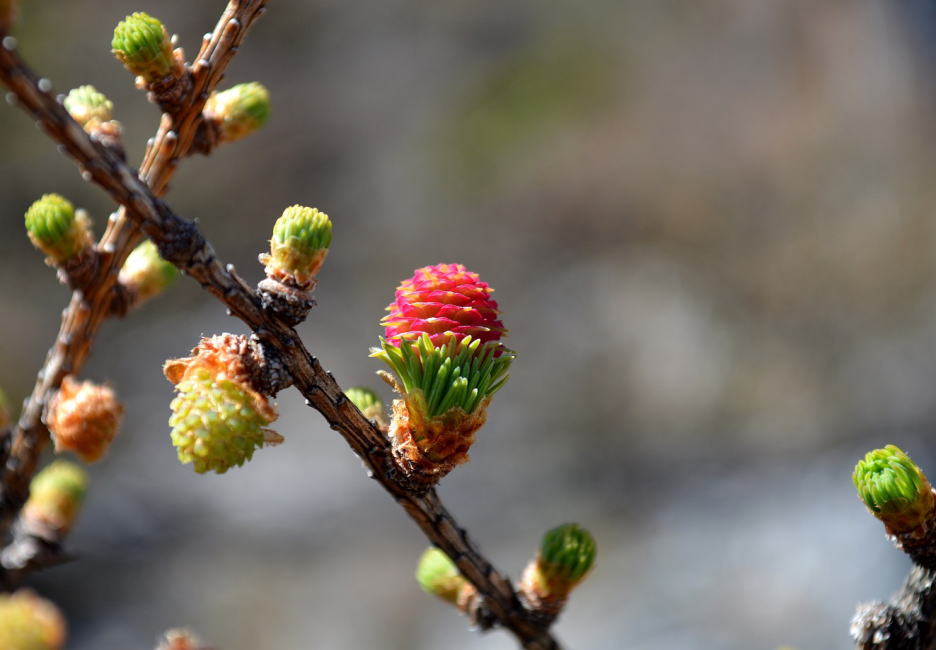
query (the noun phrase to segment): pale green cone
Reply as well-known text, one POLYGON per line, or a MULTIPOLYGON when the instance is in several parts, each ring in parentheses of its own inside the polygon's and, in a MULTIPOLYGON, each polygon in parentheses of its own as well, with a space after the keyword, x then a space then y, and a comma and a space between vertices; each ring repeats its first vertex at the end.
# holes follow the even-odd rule
POLYGON ((259 408, 258 396, 240 384, 225 378, 218 378, 205 368, 194 368, 176 387, 178 395, 171 404, 172 415, 168 423, 172 426, 171 439, 177 450, 179 460, 186 464, 191 463, 198 474, 211 470, 220 474, 251 459, 255 450, 262 446, 269 433, 263 427, 272 421, 273 416, 259 408))

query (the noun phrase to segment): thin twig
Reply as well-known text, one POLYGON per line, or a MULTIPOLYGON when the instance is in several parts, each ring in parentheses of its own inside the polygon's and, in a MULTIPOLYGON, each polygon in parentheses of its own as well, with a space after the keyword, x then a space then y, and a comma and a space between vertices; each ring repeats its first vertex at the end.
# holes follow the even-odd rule
MULTIPOLYGON (((84 364, 100 326, 110 316, 123 310, 114 308, 118 272, 129 254, 141 238, 140 230, 121 207, 109 220, 105 233, 96 247, 99 263, 95 274, 82 290, 75 290, 65 312, 54 345, 49 351, 8 446, 0 486, 0 541, 7 539, 11 525, 28 496, 29 481, 36 471, 38 459, 49 438, 47 430, 42 420, 44 409, 66 375, 78 372, 84 364)), ((202 119, 201 112, 207 98, 220 81, 227 65, 254 21, 263 13, 266 0, 232 0, 227 5, 213 32, 206 37, 192 67, 193 90, 176 116, 163 115, 156 135, 148 144, 138 177, 158 196, 165 191, 180 159, 189 153, 202 119)), ((8 36, 0 49, 5 55, 3 80, 16 94, 20 102, 32 103, 44 101, 28 88, 37 79, 15 55, 15 43, 8 36)), ((58 117, 57 131, 75 134, 82 130, 62 109, 58 117)))
POLYGON ((232 266, 224 267, 193 223, 177 217, 116 155, 93 141, 70 120, 62 107, 38 87, 38 79, 23 66, 15 51, 0 48, 0 77, 20 99, 20 103, 77 162, 79 167, 126 209, 127 214, 156 243, 162 256, 179 267, 230 308, 230 312, 246 323, 259 339, 280 357, 298 390, 304 395, 309 405, 320 411, 334 430, 338 431, 370 470, 371 475, 404 509, 431 541, 450 556, 463 574, 484 597, 487 609, 529 650, 559 649, 559 644, 546 628, 520 603, 508 578, 490 564, 440 501, 434 490, 421 491, 409 485, 393 464, 388 440, 346 397, 336 381, 307 350, 293 329, 263 310, 258 295, 236 275, 232 266))

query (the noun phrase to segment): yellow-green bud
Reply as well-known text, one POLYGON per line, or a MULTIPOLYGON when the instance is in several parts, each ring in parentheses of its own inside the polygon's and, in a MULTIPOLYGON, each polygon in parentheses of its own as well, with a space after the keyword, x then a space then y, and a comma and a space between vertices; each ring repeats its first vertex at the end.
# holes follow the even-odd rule
POLYGON ((57 194, 46 194, 32 204, 25 214, 25 223, 28 235, 33 244, 48 256, 50 261, 55 264, 60 264, 72 258, 91 244, 90 224, 86 213, 81 210, 76 211, 69 201, 57 194))
POLYGON ((363 386, 348 388, 345 393, 348 398, 364 415, 367 419, 380 419, 383 415, 383 404, 375 392, 369 388, 363 386))
POLYGON ((91 85, 85 85, 71 90, 63 101, 64 106, 74 120, 86 130, 95 125, 112 120, 113 103, 91 85))
POLYGON ((156 81, 167 76, 174 69, 174 61, 169 34, 159 20, 143 12, 136 12, 127 17, 116 26, 112 42, 112 52, 133 75, 141 76, 148 82, 156 81))
POLYGON ((12 650, 58 650, 64 646, 66 632, 65 621, 57 607, 50 602, 39 597, 29 590, 20 590, 12 594, 0 594, 0 648, 12 650))
POLYGON ((265 124, 270 114, 270 101, 267 89, 259 82, 249 82, 236 85, 226 90, 213 93, 206 102, 204 112, 207 119, 216 123, 219 128, 221 142, 234 142, 254 132, 265 124))
POLYGON ((444 552, 435 547, 430 547, 421 556, 417 567, 416 578, 421 588, 426 592, 434 595, 453 604, 457 603, 459 593, 467 582, 460 574, 456 566, 444 552))
POLYGON ((119 281, 124 285, 135 292, 137 302, 142 302, 161 293, 173 283, 179 274, 176 267, 162 258, 152 241, 147 240, 136 247, 128 257, 119 274, 119 281))
POLYGON ((25 520, 58 534, 64 535, 70 530, 76 519, 87 488, 87 479, 84 470, 76 464, 62 460, 57 460, 50 464, 35 476, 30 485, 30 494, 23 510, 23 516, 25 520))
POLYGON ((932 512, 936 502, 931 485, 923 473, 903 451, 894 445, 888 445, 884 448, 871 451, 856 465, 853 475, 853 481, 860 497, 870 512, 882 521, 893 532, 898 533, 914 529, 932 512))
POLYGON ((314 208, 295 205, 286 209, 275 223, 270 244, 270 255, 260 255, 260 260, 265 266, 265 270, 268 276, 279 281, 300 286, 306 286, 314 281, 327 255, 332 239, 332 223, 327 215, 314 208))

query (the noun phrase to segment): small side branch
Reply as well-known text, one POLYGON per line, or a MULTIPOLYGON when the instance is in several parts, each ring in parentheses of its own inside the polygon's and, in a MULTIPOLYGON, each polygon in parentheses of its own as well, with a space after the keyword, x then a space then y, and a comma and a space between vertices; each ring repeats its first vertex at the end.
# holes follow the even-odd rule
MULTIPOLYGON (((11 526, 27 497, 29 482, 36 471, 39 457, 48 441, 48 432, 42 420, 44 409, 66 375, 77 373, 84 364, 100 326, 109 316, 122 314, 126 307, 121 301, 124 297, 117 282, 118 272, 129 254, 142 237, 140 230, 121 207, 109 220, 107 229, 96 248, 98 264, 94 272, 73 295, 63 317, 55 343, 50 349, 16 427, 3 436, 0 484, 0 542, 6 540, 11 526)), ((158 196, 165 191, 180 159, 188 154, 202 123, 202 109, 207 98, 220 81, 228 64, 254 22, 264 11, 266 0, 230 0, 213 32, 205 38, 191 71, 193 88, 186 103, 174 117, 164 115, 157 134, 149 144, 138 177, 158 196)), ((18 56, 14 40, 0 32, 0 79, 12 90, 23 107, 30 111, 46 111, 48 118, 41 123, 52 138, 61 142, 70 141, 83 149, 83 155, 92 157, 99 151, 108 149, 92 141, 49 92, 41 92, 39 80, 18 56)))

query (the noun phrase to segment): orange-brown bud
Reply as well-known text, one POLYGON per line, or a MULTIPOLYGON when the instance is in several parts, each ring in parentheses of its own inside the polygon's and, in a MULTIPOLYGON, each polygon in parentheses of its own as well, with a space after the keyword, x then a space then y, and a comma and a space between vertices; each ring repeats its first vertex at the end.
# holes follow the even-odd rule
POLYGON ((93 462, 101 458, 118 432, 123 407, 117 400, 114 392, 110 387, 96 384, 89 381, 81 382, 74 380, 72 376, 66 376, 59 390, 48 406, 47 425, 52 435, 57 453, 66 450, 73 452, 86 462, 93 462))

